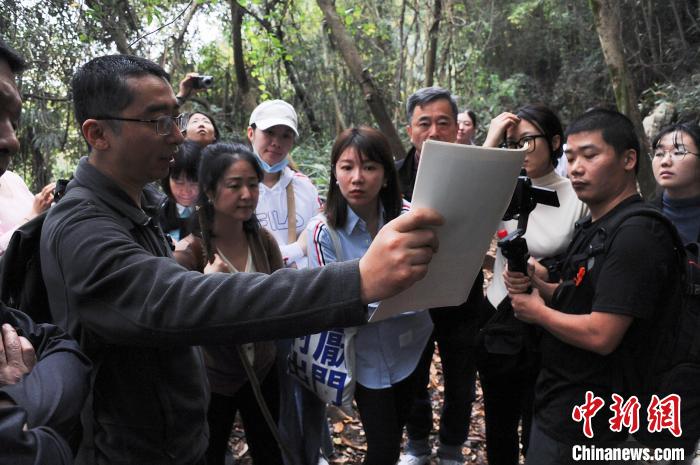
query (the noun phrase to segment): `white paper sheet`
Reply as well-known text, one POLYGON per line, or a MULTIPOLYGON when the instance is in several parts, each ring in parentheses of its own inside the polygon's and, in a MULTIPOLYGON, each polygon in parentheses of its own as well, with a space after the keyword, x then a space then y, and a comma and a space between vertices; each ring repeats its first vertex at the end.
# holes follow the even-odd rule
POLYGON ((406 311, 458 305, 466 300, 497 227, 510 202, 524 158, 525 150, 512 150, 487 148, 434 141, 426 141, 423 147, 412 200, 412 207, 430 207, 441 213, 445 219, 445 224, 438 229, 439 251, 434 255, 425 278, 395 297, 382 301, 369 320, 378 321, 406 311))

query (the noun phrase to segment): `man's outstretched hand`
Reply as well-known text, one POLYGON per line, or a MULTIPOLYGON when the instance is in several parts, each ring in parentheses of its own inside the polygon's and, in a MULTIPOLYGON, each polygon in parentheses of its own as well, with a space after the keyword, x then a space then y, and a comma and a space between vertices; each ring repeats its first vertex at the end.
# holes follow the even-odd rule
POLYGON ((428 265, 438 248, 437 232, 430 228, 442 225, 445 219, 433 209, 418 208, 395 219, 384 226, 374 239, 367 252, 360 260, 361 290, 361 300, 366 304, 387 298, 397 294, 425 276, 428 270, 428 265))

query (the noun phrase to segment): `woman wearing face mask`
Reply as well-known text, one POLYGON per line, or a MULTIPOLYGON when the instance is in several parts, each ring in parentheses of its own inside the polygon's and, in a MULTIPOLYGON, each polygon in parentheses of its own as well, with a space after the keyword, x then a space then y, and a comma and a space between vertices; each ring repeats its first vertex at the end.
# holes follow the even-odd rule
POLYGON ((186 140, 195 142, 204 147, 219 140, 220 133, 212 116, 202 112, 196 112, 189 114, 185 135, 186 140))
MULTIPOLYGON (((527 148, 523 166, 534 186, 556 190, 560 204, 558 208, 540 204, 531 212, 525 236, 530 255, 544 265, 556 264, 557 257, 565 252, 572 238, 576 222, 588 213, 587 207, 578 199, 569 180, 558 175, 554 170, 562 153, 563 128, 556 114, 546 106, 537 104, 523 106, 515 113, 504 112, 492 120, 484 146, 490 147, 527 148)), ((526 454, 529 441, 535 380, 539 371, 539 357, 536 350, 537 342, 531 338, 529 326, 512 317, 511 321, 519 332, 519 347, 514 347, 510 340, 496 335, 486 336, 479 341, 477 362, 484 398, 488 463, 492 465, 517 465, 519 461, 518 425, 522 420, 522 452, 526 454)), ((506 261, 498 248, 493 271, 493 279, 487 290, 482 316, 482 321, 512 312, 503 276, 506 261)), ((509 233, 517 228, 517 220, 502 223, 499 227, 509 233)), ((554 283, 558 278, 550 274, 547 278, 554 283)), ((488 324, 482 330, 482 334, 488 334, 488 324)), ((546 268, 539 266, 540 273, 546 274, 546 268)))
POLYGON ((197 142, 185 141, 174 156, 170 166, 169 175, 161 180, 161 185, 166 197, 161 205, 159 212, 159 222, 163 231, 171 236, 175 242, 190 234, 196 221, 193 217, 195 213, 195 205, 199 192, 197 172, 202 148, 197 142))
MULTIPOLYGON (((362 257, 383 225, 408 209, 408 204, 403 202, 393 158, 387 140, 378 130, 367 127, 345 129, 337 138, 331 151, 331 172, 325 218, 319 217, 312 221, 307 230, 309 234, 309 265, 319 267, 338 260, 348 260, 362 257), (338 251, 329 228, 333 229, 338 238, 338 251)), ((367 452, 363 464, 368 465, 395 464, 399 456, 403 428, 408 418, 419 378, 414 372, 434 327, 428 311, 408 313, 357 328, 355 340, 356 377, 355 398, 367 439, 367 452)))
MULTIPOLYGON (((199 220, 202 232, 188 236, 179 243, 174 254, 177 261, 186 268, 206 273, 221 272, 229 273, 242 272, 271 273, 282 267, 281 256, 276 242, 269 232, 260 227, 254 212, 257 204, 259 188, 262 172, 253 154, 242 144, 217 143, 209 146, 203 151, 200 172, 199 220)), ((265 422, 244 367, 242 357, 247 359, 260 382, 261 393, 275 421, 277 420, 279 395, 276 372, 274 368, 275 346, 273 342, 257 342, 238 346, 232 345, 204 346, 203 351, 211 392, 211 398, 207 416, 210 433, 210 441, 206 456, 208 465, 223 465, 232 426, 237 412, 240 412, 254 465, 279 465, 282 460, 280 450, 272 433, 265 422)))
MULTIPOLYGON (((292 106, 281 100, 271 100, 259 104, 251 114, 247 134, 263 173, 256 215, 261 225, 272 233, 280 247, 285 266, 303 268, 307 266, 305 238, 302 234, 310 219, 320 211, 320 204, 317 190, 307 177, 289 167, 289 154, 298 135, 297 124, 297 114, 292 106)), ((291 454, 284 457, 286 465, 315 465, 326 462, 323 455, 330 455, 333 449, 327 422, 325 404, 287 373, 287 358, 292 340, 277 341, 277 367, 280 386, 280 433, 291 454)))
POLYGON ((684 243, 700 241, 700 125, 691 123, 680 123, 663 128, 652 141, 653 153, 652 168, 657 182, 664 190, 657 203, 661 207, 663 212, 675 225, 684 243))

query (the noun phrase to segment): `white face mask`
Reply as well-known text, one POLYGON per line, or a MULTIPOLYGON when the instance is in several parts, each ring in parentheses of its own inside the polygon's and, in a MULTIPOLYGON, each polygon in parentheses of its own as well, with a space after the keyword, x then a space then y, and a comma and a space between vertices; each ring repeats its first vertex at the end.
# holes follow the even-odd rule
POLYGON ((276 173, 280 172, 287 166, 289 162, 289 158, 285 157, 284 159, 277 163, 273 165, 269 165, 268 163, 264 161, 255 148, 253 146, 253 151, 260 166, 266 173, 276 173))

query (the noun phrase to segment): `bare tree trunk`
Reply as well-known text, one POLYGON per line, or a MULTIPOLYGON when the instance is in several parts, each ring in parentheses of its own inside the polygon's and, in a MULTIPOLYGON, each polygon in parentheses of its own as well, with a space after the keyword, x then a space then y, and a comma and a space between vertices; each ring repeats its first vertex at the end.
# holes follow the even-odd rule
POLYGON ((396 159, 404 158, 406 153, 398 134, 385 105, 369 71, 364 65, 355 45, 340 19, 331 0, 317 0, 317 3, 322 11, 331 33, 352 75, 360 85, 364 93, 366 101, 381 130, 389 141, 393 154, 396 159))
POLYGON ((438 44, 439 28, 442 11, 442 0, 434 0, 431 26, 428 33, 428 49, 426 53, 425 76, 425 86, 429 87, 433 85, 436 62, 438 44))
MULTIPOLYGON (((404 30, 405 24, 406 2, 408 0, 402 0, 401 5, 399 25, 399 60, 397 64, 395 79, 396 85, 394 98, 396 102, 402 101, 402 91, 404 87, 404 77, 406 58, 406 41, 408 36, 404 30)), ((396 105, 393 120, 398 126, 399 122, 399 118, 403 119, 402 105, 396 105)))
MULTIPOLYGON (((287 58, 286 49, 284 45, 286 41, 284 33, 280 24, 274 25, 265 17, 261 17, 255 14, 251 11, 239 5, 238 8, 242 10, 254 18, 267 32, 275 37, 281 45, 283 49, 283 53, 282 62, 287 76, 295 91, 297 97, 307 118, 308 123, 313 132, 318 135, 322 134, 322 129, 319 124, 315 115, 309 96, 297 75, 295 66, 291 60, 287 58)), ((270 10, 274 8, 276 2, 267 6, 270 10)), ((278 88, 280 86, 278 81, 278 88)))
POLYGON ((634 125, 642 146, 642 153, 638 154, 638 162, 640 166, 638 181, 643 197, 652 197, 655 192, 655 183, 648 154, 650 153, 649 142, 644 132, 640 113, 637 104, 638 95, 634 83, 628 71, 623 50, 619 18, 619 5, 616 0, 589 0, 605 60, 609 70, 618 110, 630 118, 634 125))
POLYGON ((31 142, 28 144, 31 148, 33 187, 32 192, 39 192, 45 185, 49 183, 50 175, 49 169, 44 156, 40 149, 36 145, 32 143, 36 135, 33 126, 29 126, 27 129, 27 140, 31 142))
POLYGON ((253 95, 245 66, 242 41, 242 34, 241 30, 244 12, 236 0, 229 0, 231 12, 231 21, 233 49, 234 53, 234 68, 240 101, 244 111, 251 114, 257 105, 255 95, 253 95))
MULTIPOLYGON (((173 39, 171 57, 171 75, 173 71, 182 71, 182 61, 184 37, 194 16, 202 3, 194 2, 184 18, 184 21, 177 36, 173 39)), ((166 51, 162 54, 165 55, 166 51)))
POLYGON ((688 46, 685 36, 682 22, 674 0, 669 1, 677 27, 678 28, 679 38, 683 46, 683 51, 687 50, 688 46))
POLYGON ((128 0, 105 1, 87 0, 86 5, 98 13, 99 20, 107 35, 101 41, 109 46, 113 42, 120 54, 132 54, 135 52, 130 45, 127 36, 128 31, 139 31, 139 26, 135 20, 129 4, 128 0))
MULTIPOLYGON (((322 56, 323 69, 326 75, 331 77, 331 97, 334 105, 335 123, 335 133, 338 134, 347 128, 347 125, 343 114, 342 109, 338 96, 338 78, 337 73, 331 72, 331 68, 330 64, 331 60, 326 40, 321 40, 322 56)), ((321 24, 321 31, 323 37, 326 33, 325 28, 321 24)))

